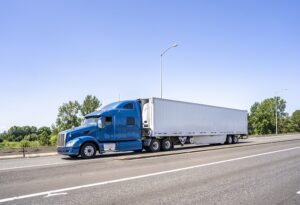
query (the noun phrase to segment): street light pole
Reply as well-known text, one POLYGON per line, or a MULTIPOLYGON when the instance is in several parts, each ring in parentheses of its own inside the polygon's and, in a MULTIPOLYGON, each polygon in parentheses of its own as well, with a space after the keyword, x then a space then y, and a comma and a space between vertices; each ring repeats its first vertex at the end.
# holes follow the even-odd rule
POLYGON ((179 45, 177 44, 173 44, 172 46, 168 47, 165 51, 161 53, 160 57, 161 63, 161 99, 163 96, 163 67, 162 69, 163 62, 162 64, 163 60, 163 56, 166 52, 172 48, 176 47, 179 45))
POLYGON ((160 55, 161 65, 161 74, 160 72, 161 76, 160 75, 161 79, 161 83, 160 81, 161 87, 160 85, 161 89, 161 97, 162 99, 163 92, 162 88, 163 90, 162 85, 162 80, 163 76, 162 69, 162 60, 163 54, 160 55))
POLYGON ((276 135, 278 135, 278 100, 276 96, 275 95, 276 105, 276 112, 275 110, 276 114, 275 112, 276 120, 276 135))

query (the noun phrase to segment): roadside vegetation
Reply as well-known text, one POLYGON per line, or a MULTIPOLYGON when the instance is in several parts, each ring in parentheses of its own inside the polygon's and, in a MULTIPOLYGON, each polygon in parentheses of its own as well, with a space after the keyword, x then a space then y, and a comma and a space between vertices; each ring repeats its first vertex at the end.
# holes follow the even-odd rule
POLYGON ((78 101, 70 101, 66 103, 59 107, 57 116, 56 123, 50 127, 46 127, 46 126, 38 128, 34 126, 14 126, 8 129, 7 131, 0 134, 0 148, 16 148, 29 147, 52 146, 56 146, 57 136, 58 132, 75 127, 80 125, 83 120, 83 117, 87 114, 95 111, 101 107, 101 103, 96 97, 91 95, 87 95, 81 105, 78 101))
POLYGON ((286 107, 286 101, 279 97, 270 98, 266 99, 261 102, 256 102, 251 106, 249 115, 248 116, 248 129, 250 135, 261 135, 272 134, 276 133, 276 109, 277 111, 277 124, 279 134, 291 133, 300 132, 300 110, 294 111, 291 116, 285 111, 286 107))
MULTIPOLYGON (((56 122, 50 127, 42 127, 38 128, 34 126, 13 126, 7 131, 0 134, 0 148, 17 148, 28 147, 51 146, 55 146, 56 144, 58 132, 78 126, 82 123, 83 117, 87 114, 95 111, 101 107, 101 103, 96 96, 87 95, 81 105, 78 101, 70 101, 59 107, 56 122)), ((250 135, 257 135, 274 134, 276 131, 276 109, 277 111, 278 134, 279 134, 300 132, 300 110, 294 111, 291 116, 285 111, 287 102, 279 97, 265 99, 261 102, 256 102, 251 106, 248 118, 248 127, 250 135)))

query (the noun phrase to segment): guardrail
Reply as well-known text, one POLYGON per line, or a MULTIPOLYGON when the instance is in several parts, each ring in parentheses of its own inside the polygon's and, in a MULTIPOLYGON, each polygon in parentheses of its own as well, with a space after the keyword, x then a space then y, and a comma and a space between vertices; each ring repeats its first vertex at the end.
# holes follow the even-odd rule
POLYGON ((20 155, 22 155, 24 157, 26 157, 27 154, 35 154, 51 152, 56 152, 56 147, 54 146, 43 146, 39 147, 30 147, 12 148, 0 148, 0 156, 20 155))
POLYGON ((298 132, 294 132, 292 133, 287 133, 281 134, 275 135, 277 134, 272 134, 258 135, 250 135, 247 137, 271 137, 276 136, 280 137, 278 136, 292 135, 299 135, 300 133, 298 132))

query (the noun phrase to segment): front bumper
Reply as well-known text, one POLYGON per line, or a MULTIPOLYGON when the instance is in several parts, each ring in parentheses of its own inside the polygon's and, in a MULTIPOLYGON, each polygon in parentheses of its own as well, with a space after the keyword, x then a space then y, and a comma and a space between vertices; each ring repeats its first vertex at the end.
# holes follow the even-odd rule
POLYGON ((81 148, 77 147, 57 147, 57 150, 58 154, 65 155, 71 155, 75 156, 79 155, 79 149, 81 148))

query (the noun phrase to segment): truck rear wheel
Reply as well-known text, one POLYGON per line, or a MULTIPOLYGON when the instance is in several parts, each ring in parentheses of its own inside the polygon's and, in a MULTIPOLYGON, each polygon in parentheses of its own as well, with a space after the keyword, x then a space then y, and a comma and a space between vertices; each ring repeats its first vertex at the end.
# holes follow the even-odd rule
POLYGON ((236 135, 232 137, 232 144, 234 144, 238 143, 239 140, 237 136, 236 135))
POLYGON ((172 148, 172 141, 170 139, 166 138, 167 139, 163 139, 161 142, 161 147, 163 151, 170 151, 172 148))
POLYGON ((232 136, 228 135, 226 139, 226 142, 224 143, 228 144, 232 144, 233 141, 232 136))
POLYGON ((151 152, 156 152, 160 151, 161 146, 159 141, 156 139, 152 139, 150 144, 149 149, 151 152))
POLYGON ((82 146, 80 150, 81 157, 85 159, 93 158, 96 154, 97 148, 96 150, 96 146, 92 143, 88 142, 83 145, 82 146))

